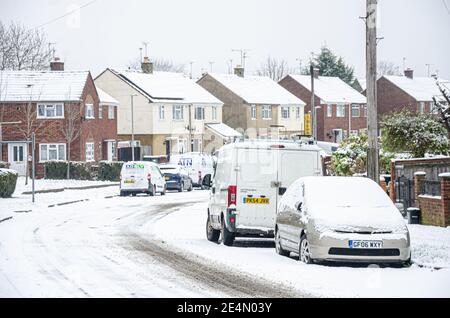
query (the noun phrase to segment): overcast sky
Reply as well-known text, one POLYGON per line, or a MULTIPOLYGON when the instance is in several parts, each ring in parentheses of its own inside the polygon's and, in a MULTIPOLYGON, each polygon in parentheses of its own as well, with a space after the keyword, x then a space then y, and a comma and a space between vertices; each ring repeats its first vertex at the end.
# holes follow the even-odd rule
MULTIPOLYGON (((312 52, 319 52, 321 45, 326 45, 355 67, 355 76, 365 76, 365 25, 359 17, 365 14, 365 0, 160 0, 156 1, 130 0, 97 0, 81 9, 78 20, 76 12, 61 19, 48 23, 78 7, 88 4, 93 0, 0 0, 0 20, 6 23, 18 21, 29 27, 41 27, 47 34, 50 42, 56 42, 56 54, 66 62, 66 70, 91 70, 95 76, 107 67, 125 68, 130 61, 139 57, 139 50, 144 40, 149 42, 148 51, 150 58, 163 57, 179 63, 186 63, 186 71, 189 72, 189 62, 193 61, 194 76, 210 68, 210 61, 214 62, 213 72, 228 72, 227 64, 231 58, 234 64, 239 63, 240 55, 231 49, 248 49, 249 57, 246 61, 246 71, 251 75, 268 55, 285 59, 294 67, 298 67, 300 58, 305 64, 312 52)), ((437 69, 441 77, 450 79, 450 0, 379 0, 379 36, 384 38, 378 45, 379 60, 390 60, 403 69, 403 58, 406 57, 406 67, 414 68, 416 76, 427 76, 427 64, 431 64, 432 74, 437 69)))

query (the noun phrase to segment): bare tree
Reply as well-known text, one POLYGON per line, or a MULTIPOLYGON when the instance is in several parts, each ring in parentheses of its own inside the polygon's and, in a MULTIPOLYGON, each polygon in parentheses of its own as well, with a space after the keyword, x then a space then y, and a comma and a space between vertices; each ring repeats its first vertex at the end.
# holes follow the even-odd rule
POLYGON ((284 76, 293 71, 288 65, 287 61, 283 59, 278 59, 268 56, 264 63, 261 64, 260 68, 256 71, 256 75, 263 76, 269 76, 272 80, 277 81, 281 80, 284 76))
POLYGON ((400 68, 393 63, 394 62, 386 61, 379 61, 377 66, 377 70, 378 76, 389 75, 401 75, 399 69, 400 68))
POLYGON ((446 85, 440 80, 435 75, 436 84, 443 97, 439 96, 439 98, 433 97, 434 105, 435 108, 440 117, 440 121, 442 122, 448 133, 448 137, 450 138, 450 91, 446 85))
POLYGON ((52 51, 49 46, 45 35, 41 30, 35 29, 28 29, 23 25, 16 23, 12 23, 8 26, 6 26, 0 21, 0 70, 42 70, 47 69, 52 55, 52 51))
POLYGON ((65 116, 64 123, 61 129, 61 131, 67 143, 67 179, 71 178, 70 177, 70 167, 71 149, 71 145, 80 135, 81 129, 80 125, 81 115, 81 108, 79 105, 75 105, 67 104, 65 108, 65 116))
MULTIPOLYGON (((167 72, 184 73, 185 69, 185 64, 174 63, 173 61, 167 59, 161 58, 157 58, 152 61, 153 65, 155 71, 167 72)), ((129 63, 128 68, 132 70, 141 70, 141 60, 138 58, 129 63)))

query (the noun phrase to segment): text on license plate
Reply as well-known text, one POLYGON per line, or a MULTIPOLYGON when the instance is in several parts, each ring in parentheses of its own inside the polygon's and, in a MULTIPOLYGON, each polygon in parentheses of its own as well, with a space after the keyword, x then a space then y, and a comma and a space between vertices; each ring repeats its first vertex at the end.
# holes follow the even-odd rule
POLYGON ((349 248, 361 248, 374 249, 381 248, 383 247, 383 243, 382 241, 362 240, 349 240, 348 244, 349 246, 349 248))
POLYGON ((244 197, 243 199, 243 203, 246 204, 269 204, 270 202, 269 198, 256 198, 244 197))
POLYGON ((123 182, 125 182, 125 184, 134 184, 135 182, 135 181, 131 179, 127 179, 123 182))

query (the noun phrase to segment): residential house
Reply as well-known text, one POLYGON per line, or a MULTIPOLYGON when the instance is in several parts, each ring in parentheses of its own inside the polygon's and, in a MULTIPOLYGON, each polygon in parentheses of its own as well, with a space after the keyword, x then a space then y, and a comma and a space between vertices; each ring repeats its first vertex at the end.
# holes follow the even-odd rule
MULTIPOLYGON (((317 140, 322 141, 339 143, 350 134, 358 134, 367 130, 367 122, 366 97, 337 77, 332 77, 320 76, 316 72, 314 75, 314 95, 317 118, 317 140)), ((280 80, 279 84, 294 95, 306 102, 305 113, 311 114, 311 76, 307 75, 291 75, 286 76, 280 80)))
MULTIPOLYGON (((206 152, 212 152, 226 142, 229 136, 207 135, 208 125, 222 123, 222 102, 210 94, 192 80, 179 73, 163 72, 153 72, 153 65, 147 57, 142 64, 142 71, 119 71, 108 68, 95 79, 96 85, 118 100, 121 106, 118 115, 118 130, 119 138, 124 141, 132 140, 132 132, 134 136, 134 140, 139 141, 143 155, 158 155, 177 154, 191 151, 206 152)), ((232 134, 239 134, 233 130, 232 134)), ((230 133, 227 129, 226 133, 230 133)))
POLYGON ((237 67, 234 74, 224 74, 206 73, 196 82, 201 86, 224 103, 223 110, 223 122, 228 125, 241 132, 244 132, 246 137, 253 138, 257 138, 278 137, 283 136, 288 137, 304 134, 304 102, 284 89, 268 77, 262 76, 245 76, 243 68, 237 67))
POLYGON ((405 109, 416 112, 436 113, 436 109, 434 105, 433 98, 434 97, 441 99, 442 95, 437 87, 435 79, 431 77, 414 77, 413 70, 409 69, 404 71, 404 76, 392 76, 384 75, 377 80, 377 106, 379 117, 387 114, 405 109))
POLYGON ((37 165, 36 170, 38 176, 43 176, 44 172, 43 165, 46 161, 55 160, 88 161, 111 160, 115 159, 115 145, 117 133, 116 115, 118 102, 104 92, 97 90, 89 71, 64 71, 64 64, 57 59, 52 62, 50 71, 0 71, 0 158, 4 161, 8 161, 14 169, 24 176, 31 151, 31 146, 26 142, 31 140, 31 133, 35 133, 36 146, 35 153, 37 165))

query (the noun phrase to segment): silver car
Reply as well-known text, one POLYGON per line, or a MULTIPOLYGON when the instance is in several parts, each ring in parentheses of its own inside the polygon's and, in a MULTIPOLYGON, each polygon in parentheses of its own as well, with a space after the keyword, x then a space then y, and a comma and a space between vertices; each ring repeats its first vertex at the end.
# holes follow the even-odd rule
POLYGON ((289 187, 279 203, 275 229, 275 244, 277 253, 286 256, 293 252, 299 254, 299 259, 308 264, 317 261, 335 261, 409 264, 411 257, 409 232, 405 222, 398 210, 379 185, 367 178, 353 177, 306 177, 299 179, 289 187))

